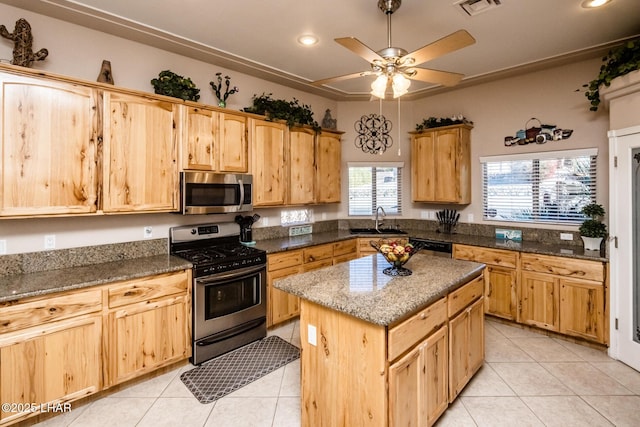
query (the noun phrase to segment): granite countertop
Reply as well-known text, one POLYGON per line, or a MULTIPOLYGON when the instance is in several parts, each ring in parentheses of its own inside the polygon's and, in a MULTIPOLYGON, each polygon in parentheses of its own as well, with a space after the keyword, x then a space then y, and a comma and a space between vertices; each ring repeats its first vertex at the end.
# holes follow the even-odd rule
POLYGON ((28 297, 45 295, 57 292, 72 290, 115 282, 192 268, 191 263, 183 259, 169 255, 156 255, 147 257, 129 259, 103 263, 24 274, 0 276, 0 302, 7 302, 28 297))
POLYGON ((392 277, 386 275, 381 271, 391 265, 379 254, 276 280, 273 285, 276 288, 315 303, 378 325, 389 326, 402 320, 471 280, 482 273, 485 265, 469 261, 456 260, 417 253, 404 265, 414 273, 404 277, 392 277))
MULTIPOLYGON (((559 245, 525 241, 519 242, 499 240, 490 237, 459 234, 445 234, 432 231, 403 229, 408 234, 396 236, 403 237, 420 238, 489 248, 513 250, 523 252, 597 261, 608 263, 608 259, 599 252, 593 251, 585 251, 583 247, 578 245, 559 245)), ((274 253, 343 240, 354 238, 382 238, 391 237, 391 235, 372 235, 352 234, 347 230, 338 230, 336 231, 317 233, 292 237, 277 238, 257 241, 256 247, 264 250, 268 253, 274 253)))

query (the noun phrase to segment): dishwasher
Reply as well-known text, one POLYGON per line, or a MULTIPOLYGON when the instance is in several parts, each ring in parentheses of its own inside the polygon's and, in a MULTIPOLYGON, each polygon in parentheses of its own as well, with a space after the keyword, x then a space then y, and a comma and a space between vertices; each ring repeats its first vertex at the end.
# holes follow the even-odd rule
POLYGON ((452 258, 452 243, 428 239, 418 238, 411 238, 409 242, 416 247, 420 248, 420 253, 430 255, 443 257, 452 258))

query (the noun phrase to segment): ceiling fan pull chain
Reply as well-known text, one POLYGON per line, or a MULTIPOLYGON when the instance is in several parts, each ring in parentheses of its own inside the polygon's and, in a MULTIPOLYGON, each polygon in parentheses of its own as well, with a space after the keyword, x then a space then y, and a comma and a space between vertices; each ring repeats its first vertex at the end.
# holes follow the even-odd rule
POLYGON ((397 122, 398 134, 398 157, 402 156, 401 155, 401 143, 400 120, 401 115, 400 112, 400 97, 398 97, 398 118, 397 122))

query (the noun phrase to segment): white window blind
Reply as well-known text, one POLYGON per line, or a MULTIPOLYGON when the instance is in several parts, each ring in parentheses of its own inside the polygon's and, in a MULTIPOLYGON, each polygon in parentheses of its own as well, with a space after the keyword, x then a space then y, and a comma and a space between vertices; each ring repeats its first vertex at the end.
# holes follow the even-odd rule
POLYGON ((349 174, 349 215, 353 216, 360 215, 373 215, 378 206, 382 206, 387 214, 402 214, 401 198, 403 162, 367 164, 368 163, 350 162, 348 166, 349 174))
POLYGON ((581 213, 582 207, 595 201, 596 189, 596 169, 597 149, 586 149, 485 157, 481 157, 483 180, 483 216, 485 220, 544 223, 578 224, 585 218, 581 213))

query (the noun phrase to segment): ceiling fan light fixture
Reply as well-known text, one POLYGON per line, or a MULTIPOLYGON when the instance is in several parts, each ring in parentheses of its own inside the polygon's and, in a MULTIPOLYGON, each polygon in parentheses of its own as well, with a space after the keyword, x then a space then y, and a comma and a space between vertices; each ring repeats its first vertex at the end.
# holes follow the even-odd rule
POLYGON ((388 83, 388 79, 386 75, 380 74, 374 81, 371 85, 371 95, 375 96, 383 100, 385 97, 386 88, 388 83))
POLYGON ((397 98, 407 93, 411 83, 412 82, 402 74, 398 73, 393 76, 392 80, 393 98, 397 98))

